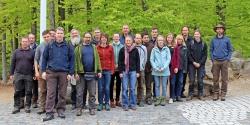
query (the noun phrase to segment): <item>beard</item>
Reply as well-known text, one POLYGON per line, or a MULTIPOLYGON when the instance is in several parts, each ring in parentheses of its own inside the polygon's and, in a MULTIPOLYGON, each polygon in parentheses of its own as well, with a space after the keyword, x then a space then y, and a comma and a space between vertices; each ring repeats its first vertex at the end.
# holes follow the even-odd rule
POLYGON ((73 46, 75 46, 79 44, 80 42, 80 36, 76 37, 72 38, 71 36, 71 41, 73 46))

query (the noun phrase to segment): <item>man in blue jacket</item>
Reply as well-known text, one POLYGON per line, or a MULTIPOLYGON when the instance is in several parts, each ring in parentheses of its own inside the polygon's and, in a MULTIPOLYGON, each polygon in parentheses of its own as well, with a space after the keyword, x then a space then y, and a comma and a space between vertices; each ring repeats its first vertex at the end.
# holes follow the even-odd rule
POLYGON ((225 97, 227 92, 228 78, 228 70, 229 62, 230 62, 233 49, 229 38, 228 37, 224 35, 225 29, 225 28, 223 25, 219 24, 214 28, 214 31, 218 34, 212 39, 210 47, 210 54, 211 60, 213 64, 212 66, 213 82, 213 90, 214 94, 213 99, 215 101, 219 99, 219 92, 221 89, 221 101, 225 101, 225 97), (220 89, 219 83, 220 71, 221 72, 222 84, 220 89))
POLYGON ((66 95, 68 82, 67 81, 71 79, 71 77, 74 73, 74 52, 73 47, 68 44, 64 39, 64 29, 60 27, 56 28, 56 32, 55 41, 50 42, 45 48, 43 55, 42 68, 42 78, 47 80, 47 89, 46 108, 45 106, 46 113, 46 117, 42 120, 46 121, 54 119, 53 110, 55 106, 56 91, 58 91, 58 101, 56 107, 58 115, 58 117, 63 118, 65 118, 64 111, 65 111, 66 101, 66 95))

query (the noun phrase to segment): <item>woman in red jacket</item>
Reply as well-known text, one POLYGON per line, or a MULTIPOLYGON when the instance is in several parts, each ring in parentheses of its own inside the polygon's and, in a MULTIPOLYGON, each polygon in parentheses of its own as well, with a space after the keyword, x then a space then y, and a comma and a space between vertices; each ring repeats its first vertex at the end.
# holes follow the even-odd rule
POLYGON ((102 71, 102 78, 99 78, 98 83, 98 100, 99 104, 97 110, 100 111, 104 108, 102 107, 105 106, 105 108, 108 112, 110 109, 110 104, 109 106, 110 96, 110 84, 111 76, 114 72, 115 67, 114 64, 114 56, 113 47, 108 44, 108 35, 103 33, 101 35, 101 39, 100 43, 97 47, 97 48, 99 55, 101 63, 102 71))

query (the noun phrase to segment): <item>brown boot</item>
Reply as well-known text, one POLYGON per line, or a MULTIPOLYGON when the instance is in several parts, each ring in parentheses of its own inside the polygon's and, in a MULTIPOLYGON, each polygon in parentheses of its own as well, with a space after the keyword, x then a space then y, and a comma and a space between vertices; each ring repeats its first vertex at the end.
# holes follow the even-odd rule
POLYGON ((214 93, 213 96, 213 101, 217 101, 219 98, 219 93, 214 93))
POLYGON ((116 101, 115 105, 119 107, 121 107, 122 106, 119 100, 117 101, 116 101))
POLYGON ((114 101, 115 100, 111 100, 111 108, 115 108, 116 106, 116 105, 114 101))

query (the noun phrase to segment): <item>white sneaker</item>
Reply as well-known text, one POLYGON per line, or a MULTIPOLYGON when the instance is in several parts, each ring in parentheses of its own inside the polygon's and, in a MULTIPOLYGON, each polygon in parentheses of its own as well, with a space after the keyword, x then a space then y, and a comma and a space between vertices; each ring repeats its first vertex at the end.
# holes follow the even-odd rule
POLYGON ((173 103, 173 99, 171 97, 169 100, 169 104, 172 104, 173 103))

